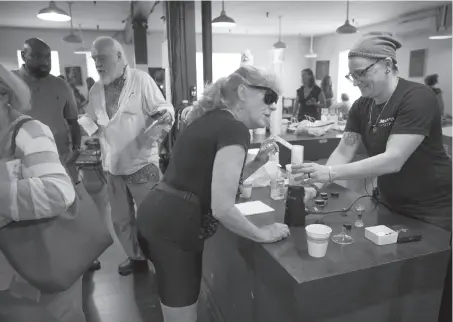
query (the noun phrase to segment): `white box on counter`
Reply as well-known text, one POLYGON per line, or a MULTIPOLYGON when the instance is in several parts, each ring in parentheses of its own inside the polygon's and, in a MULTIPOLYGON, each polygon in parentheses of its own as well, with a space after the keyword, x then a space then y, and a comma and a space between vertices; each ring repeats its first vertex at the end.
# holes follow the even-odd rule
POLYGON ((378 225, 380 226, 366 227, 365 230, 365 237, 373 242, 378 245, 385 245, 397 243, 398 236, 397 232, 384 225, 378 225))

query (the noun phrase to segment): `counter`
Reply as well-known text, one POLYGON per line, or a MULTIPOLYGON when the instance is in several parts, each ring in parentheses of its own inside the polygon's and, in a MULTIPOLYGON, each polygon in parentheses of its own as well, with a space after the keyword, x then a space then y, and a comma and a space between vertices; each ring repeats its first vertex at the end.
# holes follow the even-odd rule
MULTIPOLYGON (((202 296, 206 297, 216 321, 237 322, 364 322, 436 322, 450 250, 449 244, 450 234, 434 226, 389 212, 384 207, 373 210, 374 204, 365 198, 359 201, 367 210, 363 217, 365 226, 401 224, 423 232, 423 239, 417 242, 379 246, 364 238, 364 228, 353 228, 351 234, 355 242, 350 245, 337 245, 330 240, 326 256, 320 260, 308 256, 305 231, 303 227, 291 228, 291 236, 286 240, 273 244, 259 244, 240 237, 220 227, 218 232, 206 242, 203 266, 202 296)), ((259 226, 284 221, 284 202, 270 199, 268 188, 254 188, 251 200, 260 200, 274 208, 274 212, 246 217, 259 226)), ((331 197, 324 211, 348 208, 359 195, 333 184, 328 190, 340 191, 340 197, 336 199, 331 197)), ((355 222, 355 212, 344 217, 338 214, 326 216, 323 221, 333 229, 333 234, 340 233, 343 221, 355 222)), ((313 223, 317 218, 309 216, 306 224, 313 223)))
MULTIPOLYGON (((279 136, 294 145, 304 145, 304 159, 308 161, 315 161, 328 158, 338 145, 343 135, 342 132, 330 130, 324 136, 316 137, 305 135, 297 135, 288 133, 279 136)), ((280 147, 280 164, 283 166, 291 162, 291 152, 278 143, 280 147)), ((251 142, 251 148, 259 148, 262 142, 270 136, 266 134, 267 135, 254 135, 254 136, 251 142)), ((358 150, 357 154, 362 155, 366 155, 365 149, 362 145, 358 150)))

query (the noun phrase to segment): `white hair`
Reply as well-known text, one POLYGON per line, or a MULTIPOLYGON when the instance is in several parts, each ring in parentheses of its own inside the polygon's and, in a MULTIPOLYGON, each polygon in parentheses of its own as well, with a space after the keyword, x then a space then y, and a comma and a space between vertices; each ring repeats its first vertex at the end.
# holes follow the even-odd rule
POLYGON ((99 37, 94 40, 92 47, 95 48, 101 43, 107 44, 111 45, 114 51, 121 54, 121 56, 122 62, 126 65, 128 65, 128 61, 125 52, 124 48, 120 42, 114 38, 109 36, 101 36, 99 37))

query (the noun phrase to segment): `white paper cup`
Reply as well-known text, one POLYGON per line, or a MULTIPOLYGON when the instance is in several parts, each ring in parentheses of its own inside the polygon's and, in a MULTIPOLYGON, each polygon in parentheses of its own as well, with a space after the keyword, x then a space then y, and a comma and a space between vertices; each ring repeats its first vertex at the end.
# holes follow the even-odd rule
POLYGON ((245 182, 240 186, 240 190, 241 194, 240 197, 242 198, 247 199, 251 197, 252 189, 252 183, 246 182, 245 182))
POLYGON ((332 229, 325 225, 317 224, 314 224, 306 226, 306 230, 308 250, 309 255, 313 257, 320 258, 325 256, 327 249, 331 233, 332 233, 332 229))
POLYGON ((294 164, 302 164, 304 161, 304 146, 300 145, 294 145, 292 146, 291 155, 291 163, 294 164))

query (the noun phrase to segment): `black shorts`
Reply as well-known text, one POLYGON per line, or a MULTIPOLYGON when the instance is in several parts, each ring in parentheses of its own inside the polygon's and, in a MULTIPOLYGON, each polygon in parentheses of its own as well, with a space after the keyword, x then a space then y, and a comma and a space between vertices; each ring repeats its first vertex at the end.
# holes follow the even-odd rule
POLYGON ((143 253, 155 266, 160 299, 163 304, 170 307, 184 307, 194 304, 198 299, 201 284, 203 248, 204 241, 199 238, 201 219, 201 212, 198 205, 179 197, 154 188, 141 204, 137 212, 138 241, 143 253))

